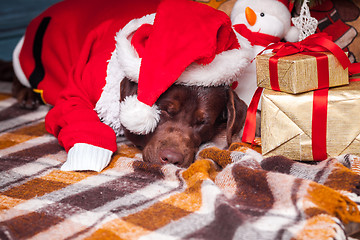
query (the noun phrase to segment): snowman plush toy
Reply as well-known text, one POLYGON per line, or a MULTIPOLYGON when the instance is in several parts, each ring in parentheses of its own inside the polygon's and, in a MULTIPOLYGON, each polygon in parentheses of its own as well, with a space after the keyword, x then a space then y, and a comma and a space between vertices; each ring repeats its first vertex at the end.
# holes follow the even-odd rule
MULTIPOLYGON (((230 17, 234 28, 238 35, 238 39, 241 45, 250 49, 251 49, 253 59, 270 44, 282 41, 297 42, 299 37, 299 30, 293 26, 291 26, 291 14, 288 0, 238 0, 233 7, 230 17)), ((237 79, 238 84, 235 89, 235 91, 241 99, 249 105, 253 95, 257 88, 256 77, 256 69, 255 60, 253 60, 245 72, 237 79)))

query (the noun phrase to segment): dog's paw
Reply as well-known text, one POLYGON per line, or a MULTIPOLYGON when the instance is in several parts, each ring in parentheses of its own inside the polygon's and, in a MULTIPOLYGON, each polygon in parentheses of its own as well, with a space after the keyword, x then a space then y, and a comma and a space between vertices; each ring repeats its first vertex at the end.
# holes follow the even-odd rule
POLYGON ((4 81, 11 82, 12 80, 12 96, 17 99, 19 107, 32 110, 37 109, 40 104, 40 102, 36 93, 34 93, 32 89, 26 87, 20 83, 15 74, 11 62, 0 60, 0 81, 4 81))
POLYGON ((18 103, 21 108, 29 109, 34 110, 38 108, 40 104, 40 102, 37 97, 35 93, 30 89, 23 89, 20 94, 21 95, 19 99, 18 97, 18 103))
POLYGON ((38 108, 40 104, 40 102, 37 95, 33 91, 33 90, 22 85, 18 80, 14 80, 13 83, 12 89, 12 93, 13 97, 17 99, 19 107, 27 109, 34 110, 38 108))

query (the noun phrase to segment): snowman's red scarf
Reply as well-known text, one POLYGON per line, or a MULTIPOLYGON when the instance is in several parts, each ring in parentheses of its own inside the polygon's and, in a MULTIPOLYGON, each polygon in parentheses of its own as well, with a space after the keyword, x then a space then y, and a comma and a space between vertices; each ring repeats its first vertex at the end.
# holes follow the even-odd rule
POLYGON ((259 45, 265 47, 272 43, 276 43, 280 41, 281 39, 278 37, 273 36, 266 34, 257 32, 253 32, 247 28, 248 27, 244 24, 237 24, 232 27, 239 33, 239 34, 246 38, 250 42, 252 46, 257 45, 259 45))

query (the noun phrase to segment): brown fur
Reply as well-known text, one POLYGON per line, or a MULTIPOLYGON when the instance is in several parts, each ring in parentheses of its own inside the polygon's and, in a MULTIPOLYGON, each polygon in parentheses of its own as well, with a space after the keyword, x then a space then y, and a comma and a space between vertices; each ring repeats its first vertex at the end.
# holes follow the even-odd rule
MULTIPOLYGON (((188 167, 193 161, 200 145, 209 141, 225 131, 227 143, 231 143, 233 135, 238 135, 244 123, 247 109, 246 104, 237 97, 233 90, 223 86, 217 87, 193 87, 178 85, 173 85, 158 99, 157 104, 161 111, 161 119, 154 133, 146 135, 135 135, 125 129, 125 136, 136 145, 143 149, 143 157, 144 161, 158 163, 172 163, 181 167, 188 167)), ((137 90, 137 84, 125 79, 121 85, 121 101, 127 96, 135 94, 137 90)))
POLYGON ((15 77, 14 78, 12 88, 12 96, 16 98, 18 103, 21 108, 30 109, 36 110, 38 107, 41 103, 38 96, 35 94, 33 90, 22 85, 19 80, 15 77))

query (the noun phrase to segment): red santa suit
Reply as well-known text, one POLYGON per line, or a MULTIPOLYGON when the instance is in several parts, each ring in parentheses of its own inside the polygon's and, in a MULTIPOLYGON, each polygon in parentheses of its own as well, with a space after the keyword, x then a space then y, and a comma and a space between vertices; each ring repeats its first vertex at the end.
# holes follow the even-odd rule
MULTIPOLYGON (((199 21, 205 17, 204 24, 210 20, 211 27, 203 32, 216 33, 226 23, 225 37, 220 41, 209 42, 209 47, 204 47, 190 38, 189 42, 181 41, 180 46, 191 46, 200 56, 195 56, 179 58, 179 63, 175 63, 170 78, 165 73, 163 83, 168 77, 171 81, 154 86, 154 81, 145 84, 142 80, 141 98, 147 108, 154 107, 157 115, 156 106, 146 106, 154 104, 158 96, 177 80, 189 85, 201 85, 208 86, 230 84, 235 75, 239 74, 249 60, 247 53, 241 54, 240 47, 234 34, 227 29, 231 24, 226 15, 205 5, 189 1, 170 0, 164 1, 162 8, 158 9, 160 0, 133 0, 129 1, 111 0, 66 0, 52 6, 31 22, 24 36, 14 51, 13 59, 15 72, 22 83, 40 93, 45 102, 54 106, 47 115, 45 121, 47 131, 55 136, 68 153, 67 162, 62 166, 62 170, 91 170, 100 171, 109 163, 112 153, 116 151, 116 136, 121 134, 124 125, 137 134, 145 134, 152 131, 157 126, 158 116, 149 130, 148 127, 131 129, 135 119, 141 119, 146 111, 141 110, 139 118, 130 114, 126 107, 120 105, 120 82, 125 77, 139 83, 140 64, 144 76, 151 75, 152 69, 162 68, 156 63, 171 62, 172 54, 162 58, 163 54, 154 57, 154 44, 160 39, 161 44, 155 47, 161 50, 171 49, 179 37, 186 32, 180 32, 173 36, 175 23, 169 28, 170 34, 163 37, 169 38, 169 44, 162 42, 162 34, 170 16, 182 13, 188 12, 193 7, 204 14, 197 17, 199 21), (206 74, 209 70, 200 64, 211 65, 213 60, 219 58, 214 55, 230 50, 231 54, 223 59, 238 61, 235 65, 216 74, 215 82, 206 82, 216 69, 206 74), (200 62, 190 71, 184 70, 194 61, 200 62), (126 116, 121 119, 120 108, 124 109, 126 116), (142 55, 147 56, 147 62, 142 62, 142 55), (146 49, 147 45, 152 46, 152 51, 146 49), (178 76, 185 72, 185 77, 178 76), (154 23, 155 16, 159 19, 154 23), (147 89, 152 92, 147 95, 147 89), (224 71, 229 72, 223 76, 224 71), (130 121, 125 119, 130 116, 130 121)), ((193 22, 195 14, 190 11, 189 22, 193 22)), ((147 124, 152 119, 143 119, 142 122, 147 124)), ((166 67, 171 70, 171 63, 166 67)), ((152 79, 157 79, 155 72, 152 79)))

